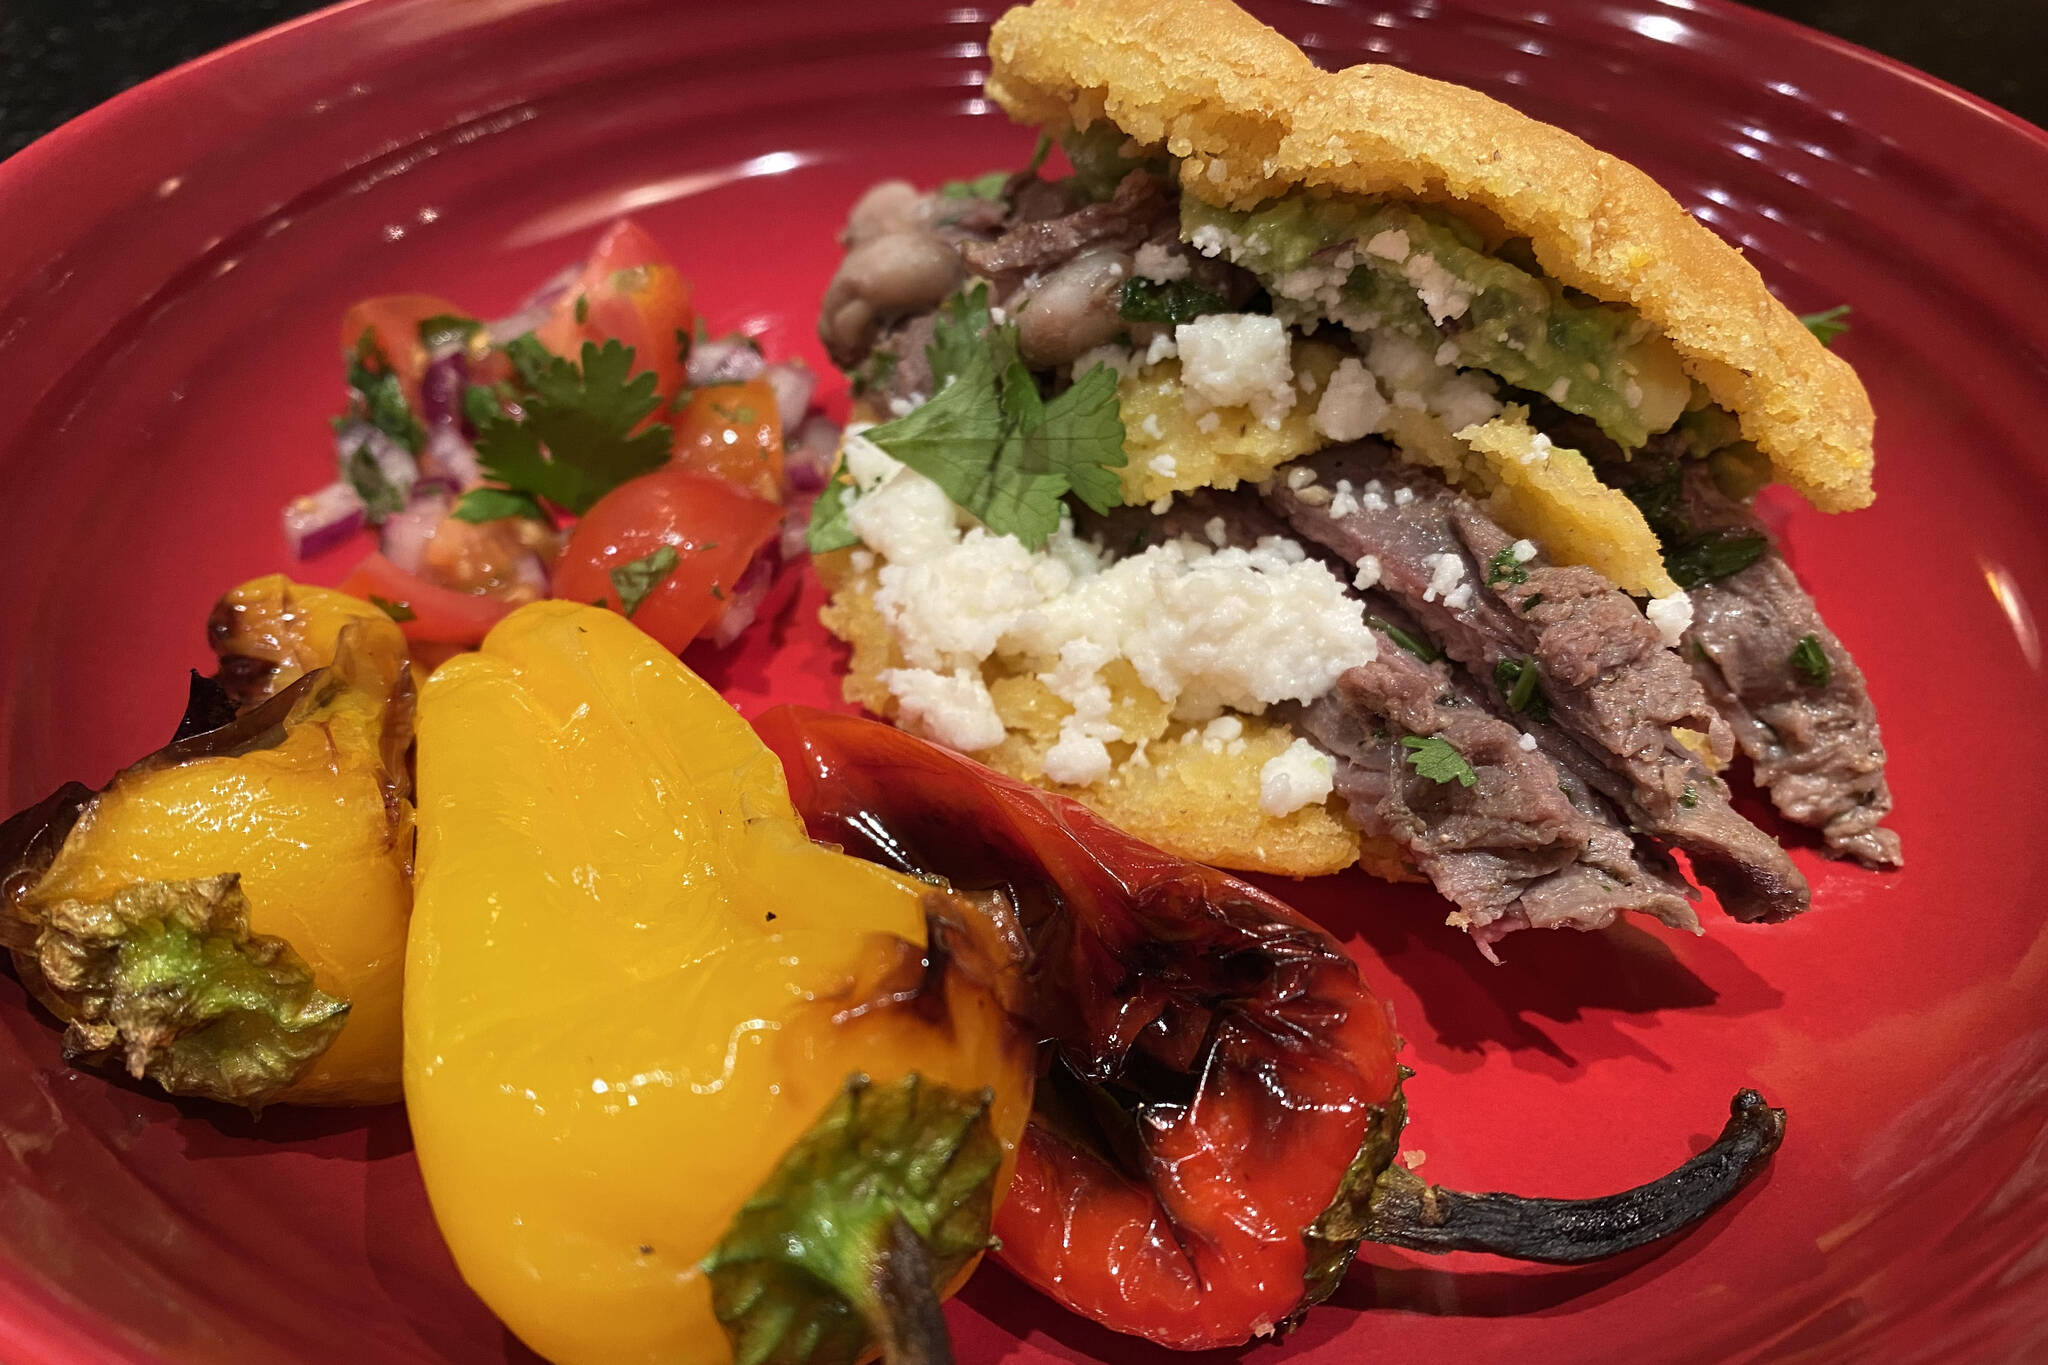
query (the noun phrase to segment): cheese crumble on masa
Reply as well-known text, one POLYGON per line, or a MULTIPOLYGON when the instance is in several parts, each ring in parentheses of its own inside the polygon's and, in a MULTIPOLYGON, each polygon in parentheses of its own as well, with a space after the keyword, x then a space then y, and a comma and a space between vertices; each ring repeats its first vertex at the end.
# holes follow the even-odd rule
POLYGON ((1261 808, 1267 815, 1282 818, 1305 806, 1322 803, 1333 791, 1335 770, 1334 759, 1305 739, 1297 738, 1287 749, 1261 767, 1261 808))
POLYGON ((1259 418, 1275 422, 1292 408, 1296 398, 1290 336, 1282 320, 1269 314, 1208 314, 1174 328, 1174 340, 1181 364, 1181 379, 1189 395, 1210 407, 1249 406, 1259 418))
POLYGON ((848 526, 882 559, 874 600, 906 665, 881 675, 907 728, 966 752, 991 748, 1004 736, 980 668, 991 657, 1022 665, 1072 708, 1045 760, 1047 776, 1058 782, 1088 786, 1112 770, 1108 745, 1124 738, 1109 719, 1112 698, 1100 672, 1115 659, 1127 660, 1141 682, 1171 705, 1176 720, 1211 723, 1204 737, 1225 740, 1242 727, 1229 712, 1256 714, 1281 701, 1312 702, 1345 671, 1377 655, 1361 605, 1328 568, 1289 538, 1267 537, 1248 550, 1183 537, 1114 562, 1064 520, 1043 551, 1029 552, 1015 537, 994 535, 951 502, 935 483, 901 465, 855 431, 844 443, 846 465, 860 493, 848 512, 848 526))

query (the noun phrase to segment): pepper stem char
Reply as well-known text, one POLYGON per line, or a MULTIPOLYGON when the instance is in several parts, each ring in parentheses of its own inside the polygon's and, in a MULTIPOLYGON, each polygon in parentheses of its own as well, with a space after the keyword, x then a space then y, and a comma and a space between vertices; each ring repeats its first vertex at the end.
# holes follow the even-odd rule
POLYGON ((1756 1091, 1745 1089, 1731 1100, 1731 1117, 1714 1144, 1670 1173, 1650 1183, 1617 1194, 1582 1200, 1533 1198, 1501 1193, 1465 1193, 1428 1185, 1395 1164, 1381 1174, 1363 1226, 1365 1240, 1424 1252, 1479 1251, 1521 1260, 1557 1264, 1577 1264, 1614 1256, 1679 1232, 1710 1214, 1758 1174, 1783 1140, 1786 1111, 1769 1107, 1756 1091))

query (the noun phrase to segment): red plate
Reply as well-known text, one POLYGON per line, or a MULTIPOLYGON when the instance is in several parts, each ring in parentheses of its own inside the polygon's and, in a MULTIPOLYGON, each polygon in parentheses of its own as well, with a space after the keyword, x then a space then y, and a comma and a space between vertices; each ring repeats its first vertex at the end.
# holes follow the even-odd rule
MULTIPOLYGON (((2048 137, 1935 82, 1804 30, 1711 0, 1620 0, 1533 9, 1517 0, 1410 0, 1390 12, 1280 2, 1269 16, 1332 65, 1377 57, 1477 85, 1643 165, 1749 252, 1796 309, 1852 302, 1856 325, 1838 346, 1862 371, 1881 413, 1878 506, 1841 520, 1793 512, 1787 536, 1799 569, 1866 668, 1887 726, 1909 870, 1881 877, 1799 851, 1818 909, 1789 927, 1743 927, 1716 916, 1702 940, 1631 926, 1592 936, 1521 934, 1489 968, 1424 895, 1343 877, 1292 892, 1353 945, 1396 1006, 1417 1075, 1408 1140, 1442 1183, 1576 1196, 1640 1181, 1702 1146, 1735 1087, 1753 1082, 1792 1112, 1790 1138, 1769 1176, 1679 1245, 1599 1267, 1548 1272, 1375 1253, 1271 1360, 1803 1361, 2048 1359, 2048 898, 2048 739, 2033 601, 2047 599, 2048 137)), ((989 10, 903 2, 850 5, 364 0, 265 35, 129 93, 0 166, 0 484, 14 531, 0 546, 0 760, 10 809, 73 776, 97 779, 162 739, 217 592, 284 563, 278 507, 327 476, 338 317, 359 296, 429 288, 489 313, 586 248, 599 224, 628 210, 670 243, 720 327, 746 322, 822 367, 810 326, 845 206, 872 178, 901 174, 928 182, 1019 160, 1031 142, 977 97, 989 10)), ((0 982, 0 1357, 10 1361, 473 1362, 528 1358, 461 1285, 428 1217, 400 1112, 275 1112, 257 1124, 66 1070, 48 1023, 0 982)), ((949 1311, 965 1361, 1166 1359, 1067 1316, 991 1267, 949 1311)), ((835 653, 811 618, 816 594, 712 673, 744 706, 832 697, 835 653)))

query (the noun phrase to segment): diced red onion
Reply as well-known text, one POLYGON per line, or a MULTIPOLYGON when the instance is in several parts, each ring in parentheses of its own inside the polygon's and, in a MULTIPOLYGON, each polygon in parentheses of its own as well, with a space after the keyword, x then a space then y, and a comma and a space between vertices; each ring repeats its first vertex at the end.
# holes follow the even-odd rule
POLYGON ((774 584, 783 559, 778 546, 772 541, 757 553, 728 592, 728 605, 723 613, 702 638, 719 650, 729 647, 755 622, 774 584))
POLYGON ((476 450, 457 428, 443 425, 432 430, 421 460, 422 468, 433 475, 451 482, 458 488, 469 488, 481 483, 483 478, 476 450))
POLYGON ((545 563, 538 554, 529 552, 521 557, 515 568, 515 577, 520 584, 532 589, 539 598, 546 598, 551 593, 551 579, 545 563))
POLYGON ((785 514, 778 542, 781 555, 787 561, 808 553, 808 531, 811 513, 817 495, 800 493, 792 496, 786 504, 785 514))
POLYGON ((451 427, 468 428, 462 413, 462 396, 469 383, 468 355, 459 350, 431 361, 423 372, 420 385, 422 420, 431 431, 451 427))
POLYGON ((688 383, 693 387, 717 384, 738 383, 754 378, 767 368, 765 360, 755 345, 743 336, 733 335, 725 337, 699 340, 692 345, 687 368, 688 383))
POLYGON ((785 477, 792 491, 814 492, 825 487, 835 461, 841 434, 839 425, 821 413, 805 418, 785 441, 784 462, 785 477))
POLYGON ((312 493, 296 497, 284 507, 282 515, 284 535, 291 553, 298 558, 311 557, 335 546, 361 530, 365 523, 365 505, 352 486, 345 482, 337 481, 312 493))
POLYGON ((791 433, 798 427, 809 407, 817 382, 816 373, 801 361, 779 361, 765 367, 762 374, 775 392, 782 431, 791 433))
POLYGON ((492 339, 500 344, 535 330, 546 322, 555 307, 576 281, 581 270, 581 262, 566 267, 539 287, 513 314, 489 324, 487 329, 492 339))
POLYGON ((408 573, 418 573, 422 567, 426 548, 435 531, 448 514, 452 503, 446 495, 418 498, 382 524, 380 546, 383 553, 397 567, 408 573))

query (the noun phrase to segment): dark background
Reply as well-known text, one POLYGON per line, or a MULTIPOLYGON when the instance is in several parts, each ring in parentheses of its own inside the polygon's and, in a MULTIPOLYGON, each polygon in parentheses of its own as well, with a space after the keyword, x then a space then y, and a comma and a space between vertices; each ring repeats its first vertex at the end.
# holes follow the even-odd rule
MULTIPOLYGON (((0 157, 11 153, 48 130, 135 82, 242 36, 318 7, 307 0, 0 0, 0 157)), ((2048 124, 2048 0, 1764 0, 1758 7, 1841 36, 1939 76, 2039 124, 2048 124)))

